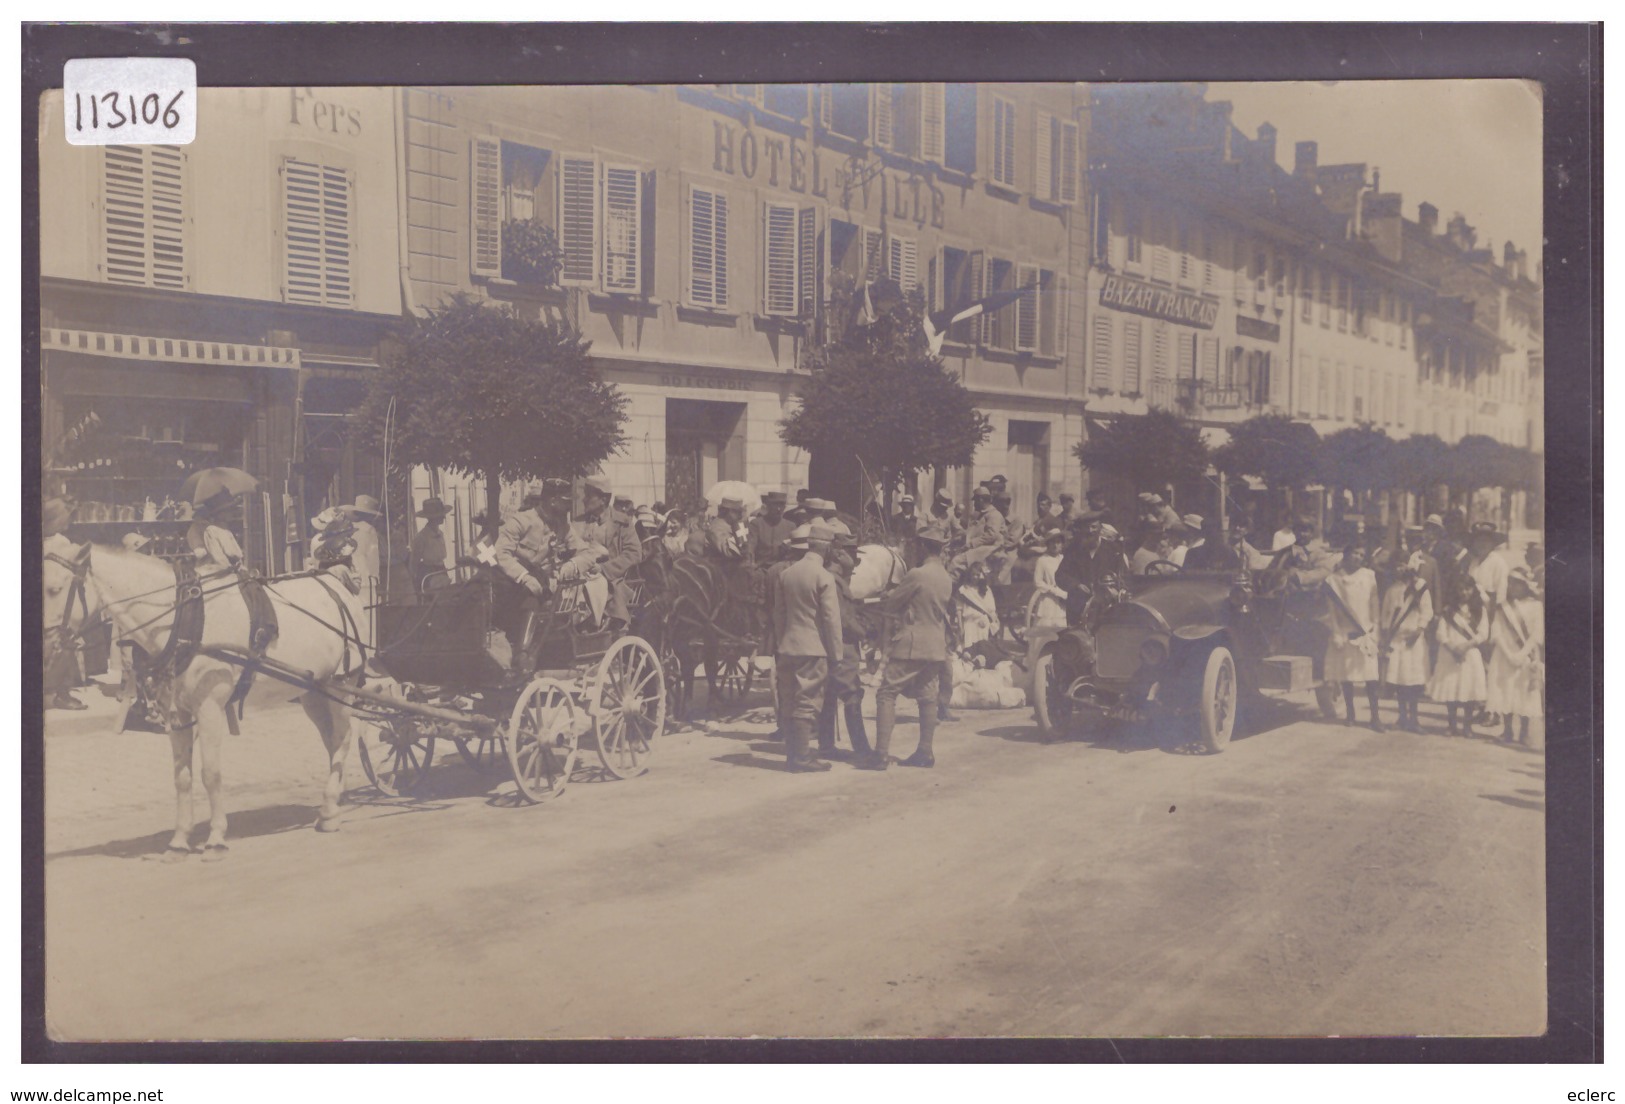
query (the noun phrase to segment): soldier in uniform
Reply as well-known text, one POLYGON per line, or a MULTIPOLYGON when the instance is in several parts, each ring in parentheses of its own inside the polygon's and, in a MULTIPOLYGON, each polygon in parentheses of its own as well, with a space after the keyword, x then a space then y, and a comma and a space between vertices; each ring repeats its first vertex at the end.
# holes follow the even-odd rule
POLYGON ((599 545, 608 556, 600 563, 600 569, 611 585, 606 614, 614 629, 624 629, 630 622, 627 585, 624 581, 626 574, 642 560, 642 547, 633 518, 611 509, 612 489, 607 476, 595 475, 584 480, 582 516, 572 523, 572 530, 583 545, 599 545))
POLYGON ((593 569, 593 553, 569 528, 570 482, 560 479, 547 479, 540 494, 526 497, 523 509, 502 521, 494 550, 498 569, 511 585, 493 601, 493 618, 509 639, 516 670, 530 670, 533 658, 522 654, 528 618, 542 610, 542 603, 556 582, 575 580, 593 569))
POLYGON ((747 528, 747 558, 760 567, 765 569, 777 560, 782 542, 796 529, 796 524, 784 516, 787 497, 784 491, 769 491, 763 497, 763 505, 761 511, 749 521, 747 528))
POLYGON ((895 719, 895 701, 900 692, 915 699, 919 710, 919 747, 901 763, 906 766, 929 768, 934 765, 933 737, 938 719, 938 702, 942 672, 947 659, 946 627, 952 584, 942 558, 947 534, 934 527, 926 527, 917 536, 926 557, 923 563, 906 574, 903 580, 882 602, 882 608, 895 618, 877 697, 875 753, 859 765, 865 769, 885 770, 889 764, 888 752, 895 719))
POLYGON ((820 498, 816 498, 806 501, 813 524, 822 524, 834 535, 852 536, 849 526, 839 518, 836 506, 832 501, 820 498))
POLYGON ((998 546, 1003 543, 1006 532, 1005 517, 993 506, 991 490, 984 485, 977 487, 972 496, 972 517, 966 529, 966 547, 970 549, 987 546, 998 546))
POLYGON ((735 498, 724 498, 717 504, 715 516, 707 520, 703 531, 705 554, 730 565, 736 564, 746 558, 746 544, 738 538, 738 529, 743 518, 744 506, 742 500, 735 498))
POLYGON ((954 501, 946 490, 940 489, 934 493, 931 509, 923 520, 924 525, 935 526, 946 533, 951 544, 953 537, 963 530, 954 514, 954 501))
POLYGON ((842 649, 842 657, 831 665, 818 727, 819 754, 827 758, 834 752, 837 708, 843 709, 854 759, 861 760, 872 754, 868 741, 861 709, 865 691, 861 678, 859 646, 866 634, 866 628, 851 594, 849 583, 854 566, 855 538, 837 536, 833 542, 834 559, 831 566, 840 602, 842 649))
POLYGON ((774 579, 769 609, 775 652, 774 671, 782 728, 786 737, 788 770, 798 773, 830 770, 830 763, 808 753, 809 742, 816 728, 829 671, 842 657, 840 600, 835 582, 826 566, 832 534, 821 526, 804 526, 807 551, 774 579))

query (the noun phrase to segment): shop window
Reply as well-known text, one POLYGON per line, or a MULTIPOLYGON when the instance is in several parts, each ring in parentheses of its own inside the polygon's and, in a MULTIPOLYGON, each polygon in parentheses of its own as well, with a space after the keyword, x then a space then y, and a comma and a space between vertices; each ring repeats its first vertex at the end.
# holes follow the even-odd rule
POLYGON ((1014 189, 1016 181, 1016 107, 1014 103, 999 97, 992 97, 993 128, 990 155, 990 175, 993 183, 1014 189))
POLYGON ((347 308, 353 304, 352 262, 353 244, 353 177, 350 171, 289 157, 282 164, 284 203, 284 300, 290 303, 347 308))
POLYGON ((944 87, 944 104, 945 126, 943 163, 946 168, 966 174, 975 173, 977 165, 977 90, 974 84, 956 83, 944 87))
POLYGON ((185 177, 186 153, 175 146, 108 146, 104 147, 102 183, 102 273, 108 282, 178 290, 188 287, 185 177))
POLYGON ((728 198, 726 193, 691 185, 689 198, 688 241, 688 300, 692 305, 717 309, 727 308, 729 300, 728 274, 728 198))

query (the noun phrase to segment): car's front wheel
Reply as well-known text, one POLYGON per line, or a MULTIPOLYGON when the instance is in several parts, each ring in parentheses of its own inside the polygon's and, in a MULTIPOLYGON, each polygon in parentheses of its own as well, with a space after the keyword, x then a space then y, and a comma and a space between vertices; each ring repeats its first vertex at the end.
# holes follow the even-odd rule
POLYGON ((1033 685, 1035 713, 1042 739, 1046 742, 1069 735, 1074 722, 1075 706, 1066 692, 1067 686, 1058 684, 1053 653, 1046 652, 1038 660, 1034 668, 1033 685))
POLYGON ((1210 754, 1223 751, 1230 741, 1234 731, 1240 698, 1236 666, 1233 655, 1227 647, 1221 645, 1215 647, 1208 653, 1203 670, 1200 695, 1198 704, 1201 741, 1210 754))

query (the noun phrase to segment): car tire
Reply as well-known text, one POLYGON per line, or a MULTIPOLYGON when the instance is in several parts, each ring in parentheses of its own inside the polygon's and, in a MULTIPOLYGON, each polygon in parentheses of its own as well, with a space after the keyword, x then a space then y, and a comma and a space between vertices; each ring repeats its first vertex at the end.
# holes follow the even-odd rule
POLYGON ((1207 655, 1202 674, 1198 711, 1201 742, 1208 752, 1216 754, 1224 750, 1233 735, 1240 702, 1240 691, 1234 657, 1227 647, 1221 645, 1213 648, 1207 655))
POLYGON ((1074 723, 1074 712, 1070 707, 1058 708, 1059 702, 1052 702, 1051 695, 1055 693, 1054 655, 1047 651, 1038 660, 1034 667, 1033 680, 1033 696, 1035 715, 1043 743, 1069 736, 1074 723))

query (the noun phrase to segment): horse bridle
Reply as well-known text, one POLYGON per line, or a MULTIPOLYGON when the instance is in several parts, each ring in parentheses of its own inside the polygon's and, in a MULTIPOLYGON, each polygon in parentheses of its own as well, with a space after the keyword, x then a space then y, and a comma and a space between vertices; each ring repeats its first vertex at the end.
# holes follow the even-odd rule
POLYGON ((57 552, 46 552, 43 557, 68 569, 72 576, 60 624, 56 627, 58 646, 64 646, 80 635, 71 628, 75 597, 83 612, 83 620, 88 622, 90 614, 86 592, 90 565, 91 544, 85 543, 71 559, 57 552))

